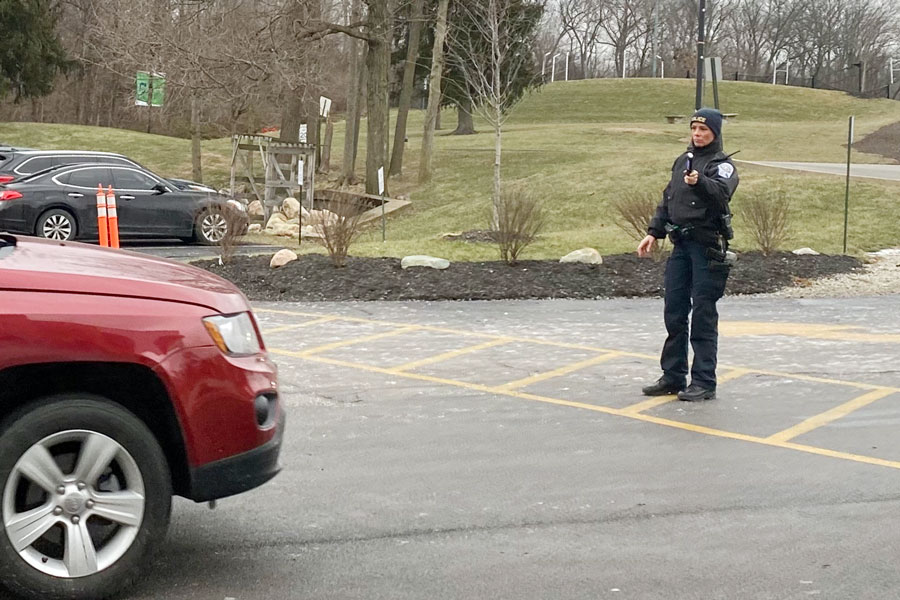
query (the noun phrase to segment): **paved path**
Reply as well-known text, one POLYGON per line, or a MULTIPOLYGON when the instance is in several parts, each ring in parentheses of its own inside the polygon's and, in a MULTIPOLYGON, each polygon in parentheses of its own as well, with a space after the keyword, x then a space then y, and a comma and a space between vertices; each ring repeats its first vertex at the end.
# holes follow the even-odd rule
MULTIPOLYGON (((743 163, 769 167, 846 176, 846 164, 834 163, 781 162, 761 161, 736 161, 743 163)), ((900 181, 900 165, 851 164, 851 176, 856 177, 900 181)))
POLYGON ((256 307, 267 345, 280 366, 281 396, 289 416, 283 454, 284 472, 264 487, 221 502, 216 512, 184 501, 177 503, 169 541, 133 597, 148 599, 436 599, 769 599, 896 599, 900 579, 895 560, 900 550, 895 524, 900 510, 900 323, 894 317, 900 296, 839 300, 727 297, 721 303, 720 400, 696 404, 640 396, 639 388, 657 376, 663 308, 659 300, 341 303, 266 303, 256 307))

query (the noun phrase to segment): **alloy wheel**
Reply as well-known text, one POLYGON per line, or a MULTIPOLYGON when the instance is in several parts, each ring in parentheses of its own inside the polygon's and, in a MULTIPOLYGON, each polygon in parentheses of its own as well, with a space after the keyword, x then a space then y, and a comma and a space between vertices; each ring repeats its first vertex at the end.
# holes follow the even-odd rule
POLYGON ((42 234, 45 238, 64 241, 70 239, 73 228, 71 220, 66 216, 62 214, 53 214, 48 217, 43 224, 42 229, 42 234))
POLYGON ((228 225, 224 216, 221 212, 209 212, 203 216, 200 226, 203 237, 210 242, 218 242, 227 235, 228 225))
POLYGON ((132 546, 142 524, 146 502, 144 480, 136 461, 121 444, 106 435, 88 430, 67 430, 47 436, 29 448, 16 462, 3 490, 2 514, 5 531, 15 551, 33 568, 52 577, 77 578, 93 575, 116 563, 132 546))

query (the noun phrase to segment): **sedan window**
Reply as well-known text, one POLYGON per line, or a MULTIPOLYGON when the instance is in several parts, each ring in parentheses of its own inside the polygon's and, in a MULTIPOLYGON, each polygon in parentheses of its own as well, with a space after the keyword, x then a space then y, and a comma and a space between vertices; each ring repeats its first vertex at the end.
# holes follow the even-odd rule
POLYGON ((115 180, 114 188, 118 190, 143 191, 148 191, 153 190, 156 185, 161 182, 146 174, 134 169, 114 168, 113 173, 115 180))
POLYGON ((39 156, 37 157, 29 158, 22 162, 19 166, 15 168, 15 172, 21 175, 25 175, 37 172, 54 165, 53 156, 39 156))
POLYGON ((109 169, 104 167, 91 167, 87 168, 77 169, 69 172, 67 185, 77 187, 91 189, 96 189, 99 183, 105 187, 112 184, 112 178, 109 169))

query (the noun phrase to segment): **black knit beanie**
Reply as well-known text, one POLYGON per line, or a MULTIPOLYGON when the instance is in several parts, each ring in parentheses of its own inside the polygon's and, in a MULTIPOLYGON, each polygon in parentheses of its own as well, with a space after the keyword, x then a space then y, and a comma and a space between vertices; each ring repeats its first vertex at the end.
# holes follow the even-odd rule
POLYGON ((721 135, 721 130, 723 118, 722 114, 718 110, 711 108, 701 108, 693 114, 690 121, 691 123, 698 122, 707 126, 713 133, 718 140, 721 135))

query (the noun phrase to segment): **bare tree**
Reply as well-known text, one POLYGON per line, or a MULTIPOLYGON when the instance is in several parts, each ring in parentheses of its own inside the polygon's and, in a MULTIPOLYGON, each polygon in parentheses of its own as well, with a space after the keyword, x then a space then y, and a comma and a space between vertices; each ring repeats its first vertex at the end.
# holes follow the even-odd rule
POLYGON ((407 45, 407 55, 404 69, 392 152, 389 171, 389 175, 399 175, 402 171, 402 166, 408 113, 410 108, 414 85, 415 68, 424 20, 423 13, 424 0, 414 0, 410 6, 409 19, 409 33, 407 45))
POLYGON ((434 134, 440 109, 441 97, 441 78, 444 62, 444 45, 447 34, 449 4, 451 0, 439 0, 436 20, 431 69, 428 81, 428 100, 425 119, 418 177, 419 182, 423 183, 430 180, 432 173, 431 167, 433 151, 434 134))
POLYGON ((461 7, 468 15, 467 21, 473 29, 467 32, 455 31, 451 37, 449 58, 464 77, 471 104, 494 129, 494 148, 492 202, 495 216, 499 213, 501 200, 502 128, 512 109, 522 96, 520 73, 534 63, 530 53, 533 43, 528 37, 540 15, 544 5, 523 0, 471 0, 461 7))

